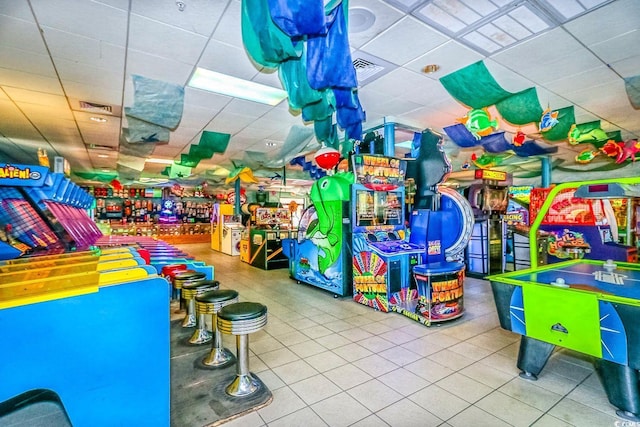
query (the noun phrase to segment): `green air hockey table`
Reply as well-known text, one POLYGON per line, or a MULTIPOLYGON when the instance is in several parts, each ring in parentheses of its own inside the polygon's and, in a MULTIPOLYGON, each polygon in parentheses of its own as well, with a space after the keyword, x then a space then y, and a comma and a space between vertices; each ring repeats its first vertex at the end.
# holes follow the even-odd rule
POLYGON ((522 335, 517 364, 523 378, 536 380, 556 345, 587 354, 595 358, 596 369, 602 381, 610 403, 619 408, 617 415, 634 420, 640 420, 640 296, 640 264, 582 259, 553 264, 549 266, 489 276, 501 327, 522 335))

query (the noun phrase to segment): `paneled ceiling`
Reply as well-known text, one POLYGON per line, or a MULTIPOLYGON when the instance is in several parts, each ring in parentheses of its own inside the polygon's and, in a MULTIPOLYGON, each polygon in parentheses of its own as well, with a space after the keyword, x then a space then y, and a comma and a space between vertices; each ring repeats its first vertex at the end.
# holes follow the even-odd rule
MULTIPOLYGON (((283 101, 274 107, 203 91, 186 85, 197 66, 280 88, 277 72, 259 69, 249 60, 242 43, 239 0, 17 0, 0 2, 0 161, 32 164, 37 162, 36 149, 45 149, 50 157, 62 156, 69 160, 73 171, 116 171, 121 133, 128 123, 121 111, 133 104, 133 74, 186 86, 182 120, 171 133, 169 143, 157 146, 151 157, 176 161, 198 141, 205 130, 232 134, 227 151, 200 162, 193 172, 197 175, 242 160, 246 151, 277 153, 292 126, 310 126, 283 101), (81 101, 112 107, 108 114, 81 108, 81 101), (95 122, 94 117, 106 118, 107 122, 95 122)), ((536 86, 541 105, 556 108, 575 105, 576 123, 600 120, 605 131, 620 130, 624 140, 640 137, 640 112, 631 106, 622 80, 640 73, 640 2, 636 0, 517 0, 350 0, 349 5, 349 38, 353 57, 375 64, 373 74, 359 81, 359 97, 367 118, 364 129, 379 125, 385 118, 418 129, 431 128, 442 133, 442 128, 454 124, 468 111, 443 88, 438 78, 481 60, 504 89, 513 92, 536 86), (421 71, 429 63, 440 67, 428 74, 421 71)), ((445 148, 456 171, 479 149, 460 149, 445 137, 445 148)), ((557 141, 558 153, 553 156, 575 166, 574 156, 584 148, 557 141)), ((165 165, 146 162, 142 177, 156 178, 165 165)), ((620 176, 639 175, 640 162, 630 164, 614 172, 620 176)), ((553 181, 576 179, 575 175, 554 172, 553 181)), ((305 175, 291 166, 292 177, 305 175)), ((539 160, 527 159, 533 171, 539 160)), ((507 133, 516 129, 501 122, 507 133)))

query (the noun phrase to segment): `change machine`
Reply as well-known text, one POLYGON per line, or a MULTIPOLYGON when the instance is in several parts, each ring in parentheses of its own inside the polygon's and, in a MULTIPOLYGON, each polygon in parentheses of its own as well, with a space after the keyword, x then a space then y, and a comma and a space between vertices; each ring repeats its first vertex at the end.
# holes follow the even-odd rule
POLYGON ((353 297, 355 301, 384 312, 392 311, 391 302, 406 299, 401 293, 410 289, 412 265, 421 264, 426 245, 410 243, 406 238, 404 207, 405 200, 404 187, 406 168, 406 160, 371 154, 354 154, 352 158, 355 181, 351 191, 352 208, 353 290, 353 297))

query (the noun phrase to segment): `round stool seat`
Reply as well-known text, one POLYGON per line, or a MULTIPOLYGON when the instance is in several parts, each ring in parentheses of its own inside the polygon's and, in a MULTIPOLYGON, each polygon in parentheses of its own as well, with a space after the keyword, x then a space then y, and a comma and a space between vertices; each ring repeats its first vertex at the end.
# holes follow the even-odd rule
POLYGON ((173 271, 182 271, 187 270, 187 268, 186 264, 170 264, 162 267, 161 271, 161 275, 166 276, 173 271))
POLYGON ((267 322, 267 307, 262 304, 254 302, 241 302, 232 304, 226 305, 218 312, 218 326, 219 330, 225 333, 236 335, 248 334, 260 330, 267 322))
POLYGON ((219 281, 213 280, 199 280, 197 281, 191 281, 186 283, 182 285, 182 294, 183 298, 188 299, 193 298, 200 294, 204 293, 208 291, 215 290, 219 288, 219 281))
POLYGON ((190 282, 198 281, 206 279, 206 274, 194 271, 188 271, 181 272, 177 274, 173 277, 173 283, 176 288, 180 289, 186 284, 190 282))
POLYGON ((225 306, 230 301, 238 298, 238 292, 234 290, 224 289, 215 290, 209 291, 195 297, 196 303, 196 307, 199 313, 210 314, 218 313, 224 305, 225 306))

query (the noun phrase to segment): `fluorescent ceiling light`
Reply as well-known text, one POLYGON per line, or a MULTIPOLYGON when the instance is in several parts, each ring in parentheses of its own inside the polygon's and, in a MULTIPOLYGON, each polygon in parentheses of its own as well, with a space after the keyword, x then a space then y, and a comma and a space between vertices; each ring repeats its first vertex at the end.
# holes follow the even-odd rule
POLYGON ((162 164, 171 165, 175 162, 172 160, 166 159, 152 158, 148 158, 144 161, 147 163, 153 163, 162 164))
POLYGON ((105 154, 98 154, 98 156, 96 157, 103 158, 108 158, 109 156, 105 154))
POLYGON ((249 81, 226 75, 198 67, 189 81, 188 86, 233 97, 262 103, 274 106, 278 104, 287 97, 287 92, 283 90, 249 81))
POLYGON ((409 141, 404 141, 396 143, 395 146, 401 148, 412 149, 413 141, 411 140, 407 140, 409 141))

